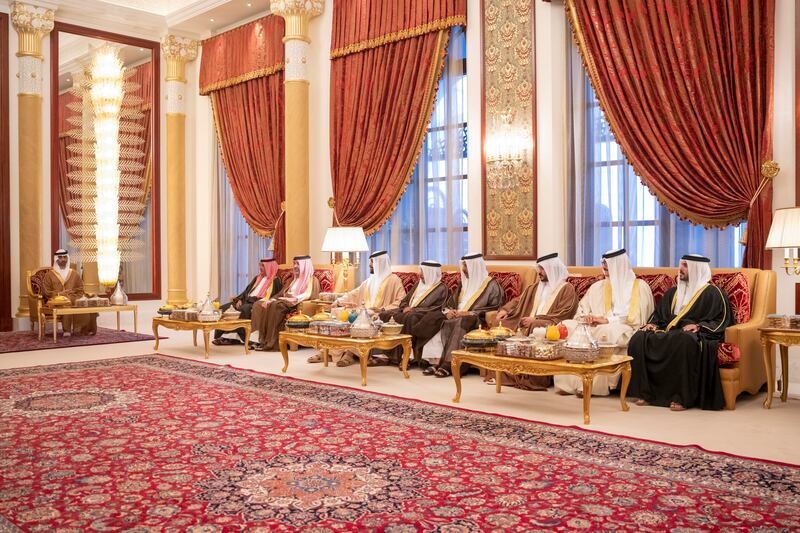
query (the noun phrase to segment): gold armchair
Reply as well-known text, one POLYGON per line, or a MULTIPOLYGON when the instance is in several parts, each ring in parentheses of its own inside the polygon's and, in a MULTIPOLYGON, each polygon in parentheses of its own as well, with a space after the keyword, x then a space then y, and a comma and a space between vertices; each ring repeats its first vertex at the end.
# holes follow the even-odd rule
POLYGON ((33 330, 35 325, 39 325, 40 316, 45 303, 44 298, 43 282, 45 274, 52 268, 48 266, 38 268, 34 272, 26 271, 26 286, 29 306, 30 320, 30 329, 33 330))

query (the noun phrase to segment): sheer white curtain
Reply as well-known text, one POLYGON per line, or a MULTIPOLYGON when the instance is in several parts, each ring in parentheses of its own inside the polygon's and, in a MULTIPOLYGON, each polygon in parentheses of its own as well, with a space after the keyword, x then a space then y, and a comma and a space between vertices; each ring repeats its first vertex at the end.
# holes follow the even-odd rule
POLYGON ((433 114, 421 152, 410 183, 397 208, 387 223, 368 239, 371 250, 386 249, 391 255, 393 264, 414 264, 426 259, 438 260, 443 263, 455 263, 467 250, 467 156, 466 43, 463 27, 454 27, 451 31, 443 73, 439 85, 433 114))
POLYGON ((249 227, 236 204, 227 176, 223 160, 218 148, 215 178, 216 193, 214 203, 214 226, 216 230, 216 237, 212 243, 212 254, 217 258, 216 272, 212 272, 212 280, 216 280, 217 285, 212 287, 212 292, 218 295, 221 301, 227 301, 232 296, 239 294, 258 271, 258 263, 260 259, 272 255, 267 250, 271 239, 258 235, 249 227))
POLYGON ((597 265, 603 252, 625 246, 635 266, 675 266, 684 253, 698 253, 711 257, 713 267, 741 267, 744 248, 739 242, 745 225, 722 230, 705 228, 682 220, 670 212, 648 191, 627 161, 609 128, 581 62, 578 51, 568 30, 569 47, 567 71, 570 90, 567 109, 568 153, 568 233, 571 237, 568 243, 568 258, 571 265, 597 265))
POLYGON ((122 278, 124 281, 124 289, 126 293, 148 293, 152 292, 152 252, 153 248, 152 241, 153 234, 152 221, 152 201, 150 200, 144 212, 144 216, 139 229, 139 237, 143 242, 143 246, 140 252, 140 257, 133 261, 122 264, 122 278))

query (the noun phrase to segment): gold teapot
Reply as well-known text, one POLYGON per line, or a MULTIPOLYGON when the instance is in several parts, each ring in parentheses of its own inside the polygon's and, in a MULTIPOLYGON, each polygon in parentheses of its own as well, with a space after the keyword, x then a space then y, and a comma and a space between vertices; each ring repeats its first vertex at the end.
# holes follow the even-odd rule
POLYGON ((331 320, 331 318, 330 313, 326 312, 319 312, 312 316, 310 320, 317 321, 327 321, 331 320))

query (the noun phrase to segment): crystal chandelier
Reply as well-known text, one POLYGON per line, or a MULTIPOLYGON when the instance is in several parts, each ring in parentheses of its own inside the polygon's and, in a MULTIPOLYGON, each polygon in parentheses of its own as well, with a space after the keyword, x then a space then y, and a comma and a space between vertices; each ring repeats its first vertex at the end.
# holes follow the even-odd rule
POLYGON ((487 186, 492 190, 506 190, 518 186, 521 173, 527 172, 526 155, 529 143, 520 131, 515 131, 512 126, 513 113, 509 110, 499 115, 500 124, 491 137, 487 138, 485 148, 487 186))
POLYGON ((73 210, 67 215, 72 224, 68 229, 72 245, 77 249, 77 258, 84 262, 97 262, 99 280, 103 285, 112 286, 117 282, 121 261, 132 261, 139 258, 142 241, 136 237, 140 234, 148 190, 146 183, 146 154, 142 151, 144 126, 143 99, 136 94, 142 87, 137 83, 125 80, 136 72, 123 67, 116 49, 106 45, 92 51, 90 63, 84 67, 84 76, 69 89, 78 99, 66 106, 73 114, 66 119, 74 127, 66 134, 75 141, 68 146, 70 170, 68 174, 70 198, 67 203, 73 210))
POLYGON ((119 161, 120 155, 119 136, 120 114, 123 95, 123 66, 116 49, 105 46, 96 51, 91 64, 91 83, 90 94, 94 115, 95 153, 95 194, 94 203, 96 220, 95 229, 99 281, 106 286, 113 286, 117 280, 120 266, 119 237, 119 208, 118 204, 120 180, 119 161))

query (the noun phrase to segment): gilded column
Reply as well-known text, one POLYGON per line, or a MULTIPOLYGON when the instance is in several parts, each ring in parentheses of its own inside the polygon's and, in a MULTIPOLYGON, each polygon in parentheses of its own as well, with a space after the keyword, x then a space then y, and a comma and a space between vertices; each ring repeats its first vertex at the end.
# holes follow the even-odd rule
POLYGON ((166 156, 167 176, 167 259, 168 281, 167 304, 179 305, 187 302, 186 249, 186 239, 185 222, 186 218, 185 195, 185 88, 186 84, 185 65, 196 58, 198 42, 196 41, 169 35, 162 39, 161 46, 167 67, 166 82, 166 116, 167 152, 166 156))
POLYGON ((283 39, 285 46, 284 92, 285 156, 285 190, 286 256, 289 258, 310 253, 309 225, 309 154, 308 125, 309 85, 307 68, 310 39, 308 30, 309 20, 323 12, 324 0, 273 0, 270 5, 271 12, 284 18, 285 22, 285 35, 283 39))
POLYGON ((41 222, 42 208, 42 83, 43 69, 42 38, 52 30, 54 25, 54 11, 13 1, 10 6, 12 24, 18 35, 18 123, 19 167, 19 232, 20 254, 20 303, 16 317, 29 316, 26 286, 26 272, 36 270, 41 264, 42 226, 41 222))

